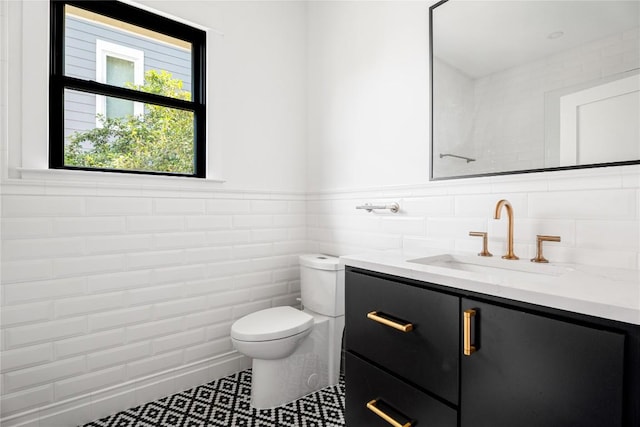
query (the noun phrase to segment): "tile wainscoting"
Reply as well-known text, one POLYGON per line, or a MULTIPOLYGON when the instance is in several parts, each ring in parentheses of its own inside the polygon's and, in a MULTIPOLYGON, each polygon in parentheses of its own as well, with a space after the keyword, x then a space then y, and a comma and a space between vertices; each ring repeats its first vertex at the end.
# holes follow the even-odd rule
POLYGON ((299 293, 298 255, 306 251, 306 204, 304 194, 211 190, 212 185, 187 184, 180 187, 65 181, 9 180, 2 183, 2 425, 67 425, 85 422, 226 376, 249 366, 249 361, 234 351, 229 337, 231 322, 248 313, 273 306, 297 304, 299 293))
POLYGON ((515 211, 515 252, 522 258, 535 255, 535 234, 559 234, 563 241, 545 246, 548 260, 635 269, 640 266, 640 166, 609 168, 432 182, 416 185, 300 193, 274 192, 222 191, 215 183, 158 185, 26 179, 2 182, 2 426, 22 426, 79 424, 194 387, 247 368, 250 362, 232 350, 229 333, 233 320, 249 312, 277 305, 296 305, 299 294, 298 254, 309 252, 343 255, 377 249, 480 251, 481 241, 468 236, 469 231, 489 231, 489 248, 497 257, 505 250, 506 220, 492 220, 493 210, 498 199, 510 199, 515 211), (398 201, 401 212, 355 210, 356 204, 398 201))
POLYGON ((496 201, 505 198, 513 204, 515 220, 515 252, 522 258, 534 258, 536 248, 536 234, 560 235, 563 241, 545 245, 544 254, 552 261, 635 269, 640 268, 640 167, 635 166, 589 169, 440 181, 426 184, 383 188, 310 192, 307 197, 307 227, 310 250, 337 255, 345 255, 376 249, 440 249, 444 252, 451 251, 480 252, 482 241, 467 234, 471 231, 487 231, 489 235, 489 250, 496 256, 506 253, 507 219, 493 220, 496 201), (379 204, 399 202, 401 212, 377 211, 369 213, 354 207, 367 203, 379 204))

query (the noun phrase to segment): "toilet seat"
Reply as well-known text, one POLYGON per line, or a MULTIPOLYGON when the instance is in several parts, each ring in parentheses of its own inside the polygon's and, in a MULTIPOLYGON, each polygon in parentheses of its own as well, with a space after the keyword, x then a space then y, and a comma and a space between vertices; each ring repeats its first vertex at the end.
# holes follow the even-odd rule
POLYGON ((231 336, 234 340, 255 342, 264 341, 271 341, 285 338, 299 334, 308 330, 313 326, 314 318, 308 314, 289 306, 281 306, 262 310, 249 314, 238 320, 232 325, 231 332, 231 336))

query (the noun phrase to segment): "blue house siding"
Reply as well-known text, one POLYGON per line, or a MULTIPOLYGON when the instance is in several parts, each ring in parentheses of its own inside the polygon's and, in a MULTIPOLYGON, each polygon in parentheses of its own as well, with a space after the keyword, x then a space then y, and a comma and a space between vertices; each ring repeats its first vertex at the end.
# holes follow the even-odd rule
MULTIPOLYGON (((153 70, 165 70, 172 74, 173 78, 183 80, 183 90, 191 91, 191 55, 189 51, 133 34, 95 23, 73 17, 67 15, 65 43, 65 74, 71 76, 89 80, 96 80, 96 41, 100 40, 143 51, 144 55, 144 71, 153 70)), ((95 128, 96 122, 96 95, 73 91, 65 91, 65 138, 77 131, 84 131, 95 128)))

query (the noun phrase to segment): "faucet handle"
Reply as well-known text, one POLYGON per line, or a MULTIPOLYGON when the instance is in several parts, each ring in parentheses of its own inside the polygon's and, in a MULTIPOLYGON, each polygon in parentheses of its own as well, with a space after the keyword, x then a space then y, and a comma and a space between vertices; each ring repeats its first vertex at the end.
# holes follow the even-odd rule
POLYGON ((478 256, 482 256, 489 257, 493 256, 488 250, 488 233, 486 232, 479 232, 471 231, 470 233, 469 231, 469 236, 476 237, 482 237, 483 241, 483 246, 482 250, 478 255, 478 256))
POLYGON ((543 245, 542 247, 542 242, 546 241, 555 242, 561 242, 561 236, 541 235, 537 235, 537 250, 536 257, 531 259, 531 262, 542 263, 548 263, 549 261, 544 258, 542 251, 543 245))

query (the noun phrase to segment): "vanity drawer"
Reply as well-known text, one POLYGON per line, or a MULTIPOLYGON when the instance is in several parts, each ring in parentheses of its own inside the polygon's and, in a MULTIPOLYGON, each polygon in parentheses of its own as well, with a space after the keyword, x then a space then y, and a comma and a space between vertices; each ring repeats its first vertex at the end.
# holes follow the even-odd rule
POLYGON ((458 404, 459 328, 459 298, 454 296, 351 271, 346 271, 346 348, 441 397, 454 404, 458 404), (411 331, 404 332, 368 317, 373 311, 380 317, 402 325, 411 323, 411 331))
POLYGON ((352 427, 389 427, 390 423, 377 414, 366 405, 369 404, 402 425, 410 421, 412 426, 445 427, 455 427, 457 423, 457 412, 453 409, 426 394, 351 354, 347 352, 345 369, 347 410, 346 414, 346 425, 352 427))

